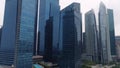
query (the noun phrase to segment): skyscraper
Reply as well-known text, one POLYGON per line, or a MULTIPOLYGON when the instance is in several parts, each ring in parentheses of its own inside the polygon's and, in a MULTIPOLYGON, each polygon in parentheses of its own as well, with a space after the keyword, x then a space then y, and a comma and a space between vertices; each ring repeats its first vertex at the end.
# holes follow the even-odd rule
POLYGON ((81 53, 86 53, 86 33, 84 31, 83 35, 82 44, 81 53))
POLYGON ((85 15, 85 27, 86 41, 86 48, 87 60, 92 61, 96 63, 98 62, 98 37, 96 24, 96 20, 94 10, 92 10, 88 11, 85 15))
POLYGON ((61 25, 62 33, 62 59, 61 59, 62 61, 60 66, 62 67, 60 68, 80 68, 80 48, 82 44, 82 16, 80 12, 80 4, 78 3, 72 3, 72 4, 68 6, 61 11, 61 19, 62 27, 61 25))
POLYGON ((36 13, 37 0, 6 0, 5 12, 4 23, 3 27, 1 43, 0 52, 0 65, 7 65, 12 66, 10 65, 14 64, 15 68, 32 68, 32 59, 33 53, 34 37, 34 27, 35 23, 36 13))
MULTIPOLYGON (((40 11, 39 15, 40 13, 39 18, 39 28, 40 36, 38 37, 41 39, 37 42, 40 42, 39 47, 38 51, 39 49, 39 55, 44 55, 44 51, 45 43, 44 45, 45 41, 45 29, 46 21, 50 18, 48 17, 53 17, 53 51, 54 53, 56 48, 58 44, 58 37, 59 33, 58 35, 59 27, 59 13, 60 11, 59 0, 40 0, 40 11)), ((53 54, 56 55, 55 53, 53 54)))
POLYGON ((109 30, 109 26, 108 17, 106 11, 107 13, 105 5, 101 2, 100 4, 99 13, 99 39, 101 48, 100 52, 101 50, 101 63, 106 64, 110 62, 111 61, 112 61, 111 55, 110 42, 109 30))
POLYGON ((52 43, 53 39, 52 41, 53 37, 53 19, 54 18, 50 17, 51 18, 46 21, 45 34, 45 50, 44 48, 45 52, 44 57, 45 61, 50 62, 52 62, 53 54, 53 49, 52 51, 53 47, 52 44, 53 46, 53 41, 52 43))
POLYGON ((114 25, 114 19, 113 10, 111 9, 107 9, 108 18, 109 26, 110 39, 111 52, 112 57, 115 57, 116 55, 116 49, 115 46, 116 48, 115 43, 115 38, 114 25))
POLYGON ((0 43, 1 45, 1 41, 2 33, 2 26, 0 29, 0 43))
POLYGON ((16 27, 15 28, 16 24, 16 18, 17 14, 16 16, 17 12, 17 2, 18 1, 14 0, 9 1, 11 0, 6 0, 5 9, 4 20, 2 32, 1 42, 0 51, 0 65, 12 65, 14 60, 14 55, 15 51, 14 53, 15 49, 15 37, 16 31, 15 33, 16 27))
POLYGON ((116 42, 116 51, 117 57, 117 61, 120 61, 120 36, 116 36, 115 38, 116 42))

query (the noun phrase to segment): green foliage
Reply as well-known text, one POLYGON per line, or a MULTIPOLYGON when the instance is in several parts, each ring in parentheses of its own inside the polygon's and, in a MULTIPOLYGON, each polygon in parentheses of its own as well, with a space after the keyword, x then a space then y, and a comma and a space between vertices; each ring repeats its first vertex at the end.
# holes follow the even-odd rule
POLYGON ((111 68, 120 68, 120 64, 117 64, 113 67, 111 68))
POLYGON ((82 68, 92 68, 86 65, 82 65, 82 68))
POLYGON ((116 64, 116 62, 111 62, 107 65, 111 65, 116 64))
POLYGON ((86 65, 95 65, 97 64, 91 61, 85 60, 82 62, 86 65))

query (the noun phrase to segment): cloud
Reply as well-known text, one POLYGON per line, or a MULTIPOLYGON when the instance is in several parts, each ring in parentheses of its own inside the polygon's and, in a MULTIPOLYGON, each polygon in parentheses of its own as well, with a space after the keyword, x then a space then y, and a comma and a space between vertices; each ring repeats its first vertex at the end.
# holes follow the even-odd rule
POLYGON ((4 24, 3 23, 4 10, 4 7, 5 3, 4 5, 5 1, 6 0, 0 0, 0 25, 4 24))

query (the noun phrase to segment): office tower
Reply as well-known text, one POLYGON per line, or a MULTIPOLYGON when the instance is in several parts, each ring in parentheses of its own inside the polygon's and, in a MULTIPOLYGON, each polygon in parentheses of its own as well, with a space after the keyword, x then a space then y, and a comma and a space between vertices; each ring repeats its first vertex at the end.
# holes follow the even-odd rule
POLYGON ((101 63, 105 64, 109 63, 112 59, 111 60, 111 55, 110 42, 109 30, 109 26, 108 17, 106 11, 107 13, 105 5, 101 2, 100 4, 99 13, 99 39, 101 48, 100 52, 101 50, 101 63))
POLYGON ((88 11, 85 15, 85 26, 86 40, 86 52, 87 60, 92 61, 96 63, 98 62, 98 37, 96 24, 96 20, 94 10, 92 10, 88 11))
POLYGON ((53 17, 53 42, 52 40, 53 44, 53 49, 54 57, 55 55, 56 57, 56 53, 55 54, 54 52, 56 52, 56 49, 58 44, 58 36, 59 32, 58 34, 59 28, 59 10, 60 12, 59 0, 40 0, 40 8, 39 13, 40 11, 39 16, 39 27, 40 37, 39 35, 40 41, 37 42, 41 43, 39 45, 39 50, 38 48, 39 52, 39 55, 44 55, 45 43, 44 45, 45 41, 45 29, 46 21, 50 18, 48 17, 53 17))
POLYGON ((53 45, 52 47, 53 43, 52 40, 53 42, 52 38, 53 40, 53 18, 51 16, 50 19, 46 21, 45 34, 45 47, 44 51, 45 49, 44 53, 45 51, 44 57, 45 61, 50 62, 52 62, 52 57, 53 53, 52 55, 53 52, 52 51, 53 47, 52 49, 53 45))
POLYGON ((62 36, 61 34, 62 38, 62 57, 61 61, 62 59, 61 63, 60 68, 80 68, 80 62, 81 64, 80 59, 81 54, 80 56, 80 49, 82 48, 80 48, 82 44, 82 16, 80 12, 80 4, 78 3, 72 3, 72 4, 65 8, 61 11, 61 19, 62 27, 61 25, 62 32, 62 36))
POLYGON ((18 10, 17 14, 18 14, 16 28, 16 42, 15 46, 16 44, 15 49, 16 49, 15 54, 15 62, 14 60, 15 66, 17 68, 32 68, 32 59, 33 53, 34 37, 34 31, 36 30, 34 30, 36 22, 36 18, 35 20, 36 16, 37 2, 37 0, 21 0, 19 1, 18 2, 18 10))
POLYGON ((116 42, 115 41, 116 45, 116 53, 117 57, 116 57, 118 62, 119 60, 120 62, 120 36, 116 36, 115 38, 116 42))
POLYGON ((17 8, 16 4, 17 6, 17 1, 15 0, 10 0, 12 1, 6 0, 5 9, 4 20, 2 34, 1 40, 0 53, 0 65, 12 65, 14 60, 14 56, 15 46, 15 32, 16 26, 15 28, 16 24, 17 8))
POLYGON ((115 43, 115 38, 114 25, 114 19, 113 10, 111 9, 107 9, 108 19, 109 23, 109 27, 110 39, 111 52, 112 57, 115 57, 116 55, 116 49, 115 46, 116 48, 115 43))
POLYGON ((2 35, 0 51, 0 65, 10 65, 8 66, 14 65, 15 67, 16 68, 32 68, 32 59, 33 53, 34 37, 34 29, 36 12, 37 0, 6 0, 5 13, 3 28, 2 35))
POLYGON ((82 40, 81 53, 81 62, 84 63, 83 61, 86 60, 86 34, 87 33, 83 32, 82 40))
POLYGON ((83 40, 81 51, 81 53, 86 53, 86 32, 84 32, 83 35, 83 39, 82 42, 83 40))
POLYGON ((0 43, 1 45, 1 41, 2 33, 2 26, 0 29, 0 43))

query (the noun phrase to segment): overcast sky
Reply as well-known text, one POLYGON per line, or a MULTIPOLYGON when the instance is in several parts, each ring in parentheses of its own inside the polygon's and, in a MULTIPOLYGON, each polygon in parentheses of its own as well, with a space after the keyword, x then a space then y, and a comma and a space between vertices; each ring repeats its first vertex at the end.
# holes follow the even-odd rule
MULTIPOLYGON (((81 12, 83 16, 83 27, 84 25, 84 13, 85 13, 91 9, 94 9, 95 10, 95 14, 98 15, 99 5, 100 2, 102 1, 106 6, 106 7, 114 10, 114 15, 115 29, 115 33, 116 35, 120 35, 120 0, 60 0, 61 9, 67 6, 73 2, 77 2, 81 3, 81 12)), ((4 10, 5 0, 0 0, 0 24, 1 26, 3 22, 4 10)), ((97 16, 96 17, 97 19, 97 16)))

